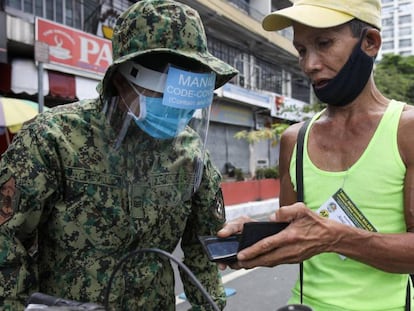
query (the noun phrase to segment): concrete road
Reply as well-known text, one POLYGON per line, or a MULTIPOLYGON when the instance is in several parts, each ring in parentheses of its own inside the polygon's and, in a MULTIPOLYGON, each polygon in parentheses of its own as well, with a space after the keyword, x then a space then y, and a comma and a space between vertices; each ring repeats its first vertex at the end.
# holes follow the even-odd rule
MULTIPOLYGON (((258 310, 263 311, 274 311, 287 304, 290 295, 290 291, 296 279, 299 267, 298 265, 282 265, 274 268, 257 268, 250 270, 234 270, 228 269, 222 272, 223 282, 228 292, 235 290, 235 295, 228 297, 227 305, 225 311, 231 311, 250 310, 254 311, 258 310)), ((188 310, 191 304, 179 297, 183 292, 181 280, 179 278, 178 274, 176 274, 176 293, 177 297, 176 310, 181 311, 188 310)))

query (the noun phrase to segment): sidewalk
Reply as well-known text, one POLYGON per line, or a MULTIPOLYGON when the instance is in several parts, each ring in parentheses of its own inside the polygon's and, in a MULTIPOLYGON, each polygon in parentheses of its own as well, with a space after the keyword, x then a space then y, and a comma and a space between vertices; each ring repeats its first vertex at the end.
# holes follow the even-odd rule
POLYGON ((271 199, 260 201, 250 202, 239 204, 233 205, 229 205, 225 207, 227 221, 234 219, 240 216, 245 215, 251 216, 269 213, 269 214, 279 208, 279 198, 271 199))

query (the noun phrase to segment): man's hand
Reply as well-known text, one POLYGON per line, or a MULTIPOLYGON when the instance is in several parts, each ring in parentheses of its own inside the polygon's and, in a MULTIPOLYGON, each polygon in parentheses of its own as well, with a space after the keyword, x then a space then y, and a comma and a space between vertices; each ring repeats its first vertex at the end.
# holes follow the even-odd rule
MULTIPOLYGON (((328 219, 324 218, 313 212, 302 203, 296 203, 279 209, 270 217, 270 221, 287 222, 291 224, 279 233, 263 239, 252 246, 241 251, 237 255, 238 261, 236 265, 239 268, 251 268, 259 266, 271 267, 282 264, 298 263, 320 253, 330 251, 330 246, 340 237, 332 235, 331 227, 340 224, 328 219)), ((231 227, 229 223, 229 228, 242 229, 242 223, 239 228, 235 223, 231 227)))

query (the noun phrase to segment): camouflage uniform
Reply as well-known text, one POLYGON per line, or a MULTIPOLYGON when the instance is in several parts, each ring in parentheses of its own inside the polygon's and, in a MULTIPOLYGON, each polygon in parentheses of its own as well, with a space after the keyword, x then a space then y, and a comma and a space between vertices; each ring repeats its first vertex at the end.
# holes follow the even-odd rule
MULTIPOLYGON (((215 207, 220 204, 219 175, 209 161, 205 160, 205 170, 201 186, 194 195, 188 195, 189 185, 192 181, 194 155, 198 152, 198 139, 189 131, 182 133, 175 146, 169 141, 152 140, 133 126, 119 150, 112 149, 116 133, 107 125, 98 100, 60 107, 42 115, 21 130, 11 148, 4 156, 1 162, 0 179, 1 184, 14 177, 18 192, 13 203, 14 216, 0 226, 1 231, 0 242, 1 247, 0 296, 4 298, 19 299, 22 304, 30 291, 36 290, 60 297, 81 301, 102 302, 104 291, 115 265, 123 255, 135 249, 156 247, 172 253, 181 237, 185 257, 184 261, 215 299, 223 306, 224 300, 223 290, 215 265, 208 262, 196 238, 196 234, 210 234, 222 226, 223 220, 215 207)), ((112 287, 111 303, 116 301, 117 310, 174 310, 175 303, 173 272, 169 264, 151 255, 132 259, 119 273, 112 287)), ((205 302, 194 289, 186 292, 194 304, 201 305, 205 302)), ((3 307, 10 306, 11 310, 23 310, 22 305, 14 305, 9 299, 3 307)))
MULTIPOLYGON (((13 143, 0 161, 0 182, 3 207, 0 220, 0 306, 4 310, 22 310, 29 294, 36 291, 76 301, 102 303, 110 276, 121 257, 133 250, 145 248, 157 248, 172 253, 180 240, 184 255, 184 261, 220 307, 225 306, 225 295, 216 265, 207 260, 196 235, 214 234, 223 224, 224 216, 219 173, 211 163, 208 154, 204 157, 204 171, 200 187, 193 194, 194 164, 200 157, 200 141, 195 132, 188 128, 173 140, 156 140, 145 134, 133 122, 119 149, 112 148, 119 131, 116 117, 109 127, 102 101, 109 97, 111 86, 110 77, 119 64, 151 51, 173 53, 195 60, 217 73, 216 86, 220 86, 237 73, 234 69, 214 58, 207 50, 204 31, 196 11, 170 0, 149 0, 136 3, 120 17, 114 30, 113 46, 114 62, 108 70, 100 87, 101 98, 58 107, 39 115, 16 135, 13 143)), ((114 310, 175 310, 174 275, 169 262, 151 253, 129 259, 119 270, 112 285, 109 301, 114 310)), ((194 310, 209 310, 209 306, 197 288, 182 274, 186 294, 194 310)), ((125 112, 118 112, 121 121, 125 112)))

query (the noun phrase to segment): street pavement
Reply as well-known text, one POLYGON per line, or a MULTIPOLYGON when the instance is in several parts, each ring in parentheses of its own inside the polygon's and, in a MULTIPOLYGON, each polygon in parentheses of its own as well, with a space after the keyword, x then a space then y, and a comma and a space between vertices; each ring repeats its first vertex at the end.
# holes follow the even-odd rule
POLYGON ((226 217, 227 221, 229 221, 243 215, 247 215, 254 218, 263 216, 265 219, 263 220, 267 220, 267 216, 279 208, 279 198, 275 198, 261 201, 249 202, 244 203, 235 205, 226 206, 226 217))
MULTIPOLYGON (((222 272, 223 283, 227 291, 235 294, 227 298, 227 304, 224 311, 275 311, 279 308, 286 305, 291 293, 291 289, 295 281, 298 270, 298 265, 282 265, 272 268, 257 268, 249 270, 235 270, 227 269, 222 272)), ((190 308, 188 301, 182 299, 183 290, 182 285, 180 280, 176 280, 176 311, 184 311, 190 308)))

